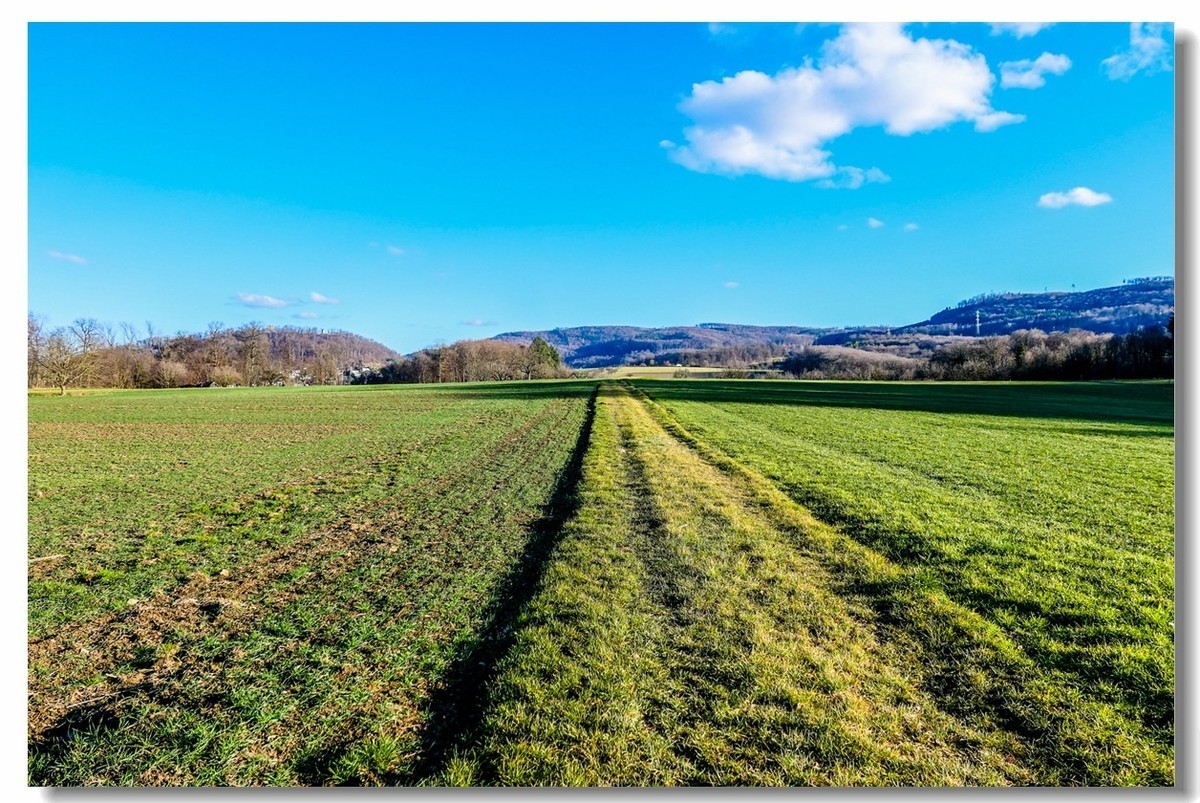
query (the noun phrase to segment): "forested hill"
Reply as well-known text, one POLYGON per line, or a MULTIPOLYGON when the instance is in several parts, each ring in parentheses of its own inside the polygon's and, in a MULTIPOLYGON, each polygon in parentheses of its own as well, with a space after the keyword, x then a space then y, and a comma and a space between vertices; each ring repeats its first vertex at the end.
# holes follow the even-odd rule
POLYGON ((527 345, 536 337, 541 337, 557 349, 566 364, 578 368, 640 363, 652 359, 670 359, 682 352, 722 350, 736 359, 741 352, 758 359, 783 353, 810 344, 825 329, 797 326, 758 326, 716 323, 702 323, 697 325, 660 328, 625 326, 586 326, 537 331, 519 331, 500 334, 491 339, 527 345))
POLYGON ((78 319, 70 326, 47 330, 37 316, 28 316, 28 387, 53 387, 82 386, 128 388, 215 385, 340 384, 360 372, 399 358, 397 353, 383 344, 349 332, 307 328, 265 326, 255 323, 229 328, 214 323, 204 333, 140 336, 131 325, 122 325, 119 330, 92 319, 78 319))
POLYGON ((1081 329, 1100 334, 1124 334, 1146 328, 1165 326, 1174 312, 1174 277, 1152 277, 1129 280, 1118 286, 1083 291, 1031 293, 991 293, 972 298, 937 313, 926 320, 908 325, 825 328, 798 326, 759 326, 707 323, 691 326, 652 328, 628 326, 589 326, 503 333, 492 339, 525 344, 540 336, 556 348, 568 365, 578 368, 647 363, 734 364, 766 360, 810 344, 853 344, 867 337, 886 334, 976 336, 976 312, 979 316, 979 336, 1005 334, 1024 329, 1039 329, 1046 332, 1081 329))
POLYGON ((1173 277, 1152 277, 1130 280, 1119 286, 1074 292, 1019 293, 985 294, 965 301, 937 313, 927 320, 903 327, 898 330, 931 334, 975 334, 976 315, 978 311, 980 335, 1006 334, 1021 329, 1040 329, 1044 331, 1065 331, 1076 328, 1098 333, 1124 334, 1148 327, 1164 325, 1174 312, 1175 286, 1173 277))

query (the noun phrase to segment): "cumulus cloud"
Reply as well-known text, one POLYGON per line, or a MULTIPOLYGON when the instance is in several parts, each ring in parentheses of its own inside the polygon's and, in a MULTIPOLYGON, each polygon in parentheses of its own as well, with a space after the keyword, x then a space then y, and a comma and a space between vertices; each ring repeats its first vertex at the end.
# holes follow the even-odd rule
POLYGON ((1046 28, 1051 26, 1054 23, 1036 22, 1004 22, 1002 23, 990 23, 991 31, 992 35, 1009 34, 1019 39, 1034 35, 1046 28))
POLYGON ((916 222, 911 222, 904 225, 903 230, 906 232, 913 232, 919 230, 919 226, 916 222))
POLYGON ((310 301, 321 304, 339 304, 341 303, 339 299, 328 297, 314 291, 310 292, 310 301))
POLYGON ((731 175, 750 173, 792 181, 819 181, 824 186, 858 186, 885 175, 878 169, 835 165, 826 146, 831 141, 859 127, 881 126, 888 134, 902 136, 937 130, 958 122, 970 122, 982 132, 1024 120, 1023 116, 992 109, 989 99, 995 80, 983 56, 955 40, 912 39, 899 24, 855 24, 845 25, 837 37, 824 43, 819 60, 772 75, 749 69, 722 80, 697 83, 678 108, 694 122, 684 132, 687 143, 669 149, 670 158, 690 170, 731 175))
POLYGON ((740 286, 740 283, 736 281, 723 281, 723 287, 727 289, 735 289, 740 286))
POLYGON ((1171 71, 1173 67, 1173 47, 1166 37, 1172 28, 1163 23, 1133 22, 1130 27, 1130 49, 1120 51, 1101 62, 1109 78, 1115 80, 1127 80, 1139 73, 1152 74, 1171 71))
POLYGON ((1062 75, 1073 65, 1068 56, 1044 52, 1036 59, 1000 63, 1001 84, 1001 88, 1021 88, 1034 89, 1045 86, 1045 74, 1062 75))
POLYGON ((406 253, 404 249, 390 244, 389 243, 386 247, 387 253, 396 256, 401 256, 406 253))
POLYGON ((884 222, 878 219, 873 217, 869 217, 867 221, 867 225, 871 228, 876 229, 885 226, 884 222))
POLYGON ((238 292, 237 297, 241 303, 247 306, 269 308, 280 308, 288 306, 288 302, 268 295, 264 295, 238 292))
POLYGON ((50 250, 47 254, 53 258, 70 262, 75 264, 82 265, 88 264, 88 260, 81 256, 73 254, 61 252, 56 250, 50 250))
POLYGON ((1065 192, 1052 192, 1044 194, 1039 198, 1038 203, 1040 207, 1057 209, 1070 205, 1075 205, 1091 207, 1108 203, 1112 201, 1112 196, 1106 193, 1093 191, 1089 188, 1080 186, 1065 192))

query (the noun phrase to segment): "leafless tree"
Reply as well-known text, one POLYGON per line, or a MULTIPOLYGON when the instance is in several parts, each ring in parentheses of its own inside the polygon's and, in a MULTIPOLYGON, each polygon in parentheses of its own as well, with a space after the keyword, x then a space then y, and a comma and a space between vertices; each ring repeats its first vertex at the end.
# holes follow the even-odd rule
POLYGON ((94 332, 86 321, 77 321, 75 325, 66 328, 60 327, 50 332, 46 339, 39 358, 41 376, 49 385, 60 388, 60 395, 65 395, 68 386, 85 384, 93 369, 96 356, 93 337, 94 332))
POLYGON ((41 318, 32 314, 28 314, 28 353, 27 360, 28 386, 32 388, 41 385, 41 374, 43 367, 43 354, 45 347, 45 340, 44 325, 41 318))

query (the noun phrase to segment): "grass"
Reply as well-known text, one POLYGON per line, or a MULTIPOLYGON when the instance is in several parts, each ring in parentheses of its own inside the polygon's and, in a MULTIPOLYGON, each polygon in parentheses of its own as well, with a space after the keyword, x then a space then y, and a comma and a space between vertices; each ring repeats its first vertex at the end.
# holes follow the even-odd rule
POLYGON ((30 782, 43 784, 822 785, 1170 785, 1173 781, 1173 387, 1170 383, 956 384, 638 380, 426 387, 121 393, 30 399, 30 782))
POLYGON ((559 382, 552 393, 530 388, 523 397, 497 386, 273 393, 268 404, 262 391, 207 391, 38 400, 30 411, 31 555, 63 553, 64 558, 31 563, 30 781, 42 785, 245 784, 285 785, 377 781, 386 774, 400 777, 419 752, 432 689, 468 648, 506 576, 525 548, 576 446, 592 386, 559 382), (133 469, 143 480, 139 493, 121 493, 112 475, 133 469))
POLYGON ((641 385, 695 441, 762 478, 819 518, 892 563, 912 585, 945 597, 946 603, 981 621, 969 629, 1008 640, 1028 689, 1038 688, 1038 710, 1086 710, 1101 727, 1054 721, 1027 709, 1025 726, 1057 746, 1069 739, 1081 749, 1058 757, 1048 776, 1062 782, 1168 783, 1173 767, 1174 608, 1172 386, 1168 383, 1061 385, 953 386, 799 383, 772 384, 767 399, 743 383, 706 384, 703 400, 683 396, 668 383, 641 385), (1112 739, 1088 740, 1102 730, 1110 730, 1112 739))
POLYGON ((592 369, 592 375, 597 378, 611 379, 652 378, 669 379, 676 378, 676 373, 686 371, 688 378, 712 378, 720 376, 726 369, 721 367, 659 366, 622 366, 614 368, 592 369))
POLYGON ((793 533, 764 519, 754 493, 669 435, 630 394, 610 385, 601 400, 585 468, 579 515, 568 524, 536 596, 517 621, 518 635, 491 693, 491 705, 475 742, 457 754, 439 780, 446 783, 634 785, 716 784, 721 785, 940 785, 1021 780, 1021 774, 979 733, 937 710, 933 700, 910 680, 899 657, 857 618, 853 603, 835 594, 823 567, 793 546, 793 533))

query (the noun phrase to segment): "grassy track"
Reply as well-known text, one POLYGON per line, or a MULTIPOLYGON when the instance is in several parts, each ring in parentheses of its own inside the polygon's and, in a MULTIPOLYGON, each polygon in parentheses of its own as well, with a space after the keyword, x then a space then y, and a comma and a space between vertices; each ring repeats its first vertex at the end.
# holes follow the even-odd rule
POLYGON ((938 785, 1022 780, 1021 768, 1008 764, 1002 743, 947 716, 906 675, 902 659, 862 623, 863 612, 836 594, 824 568, 793 545, 794 533, 768 521, 754 490, 712 466, 671 436, 623 389, 609 386, 602 397, 585 466, 580 512, 561 538, 539 592, 517 621, 518 635, 492 692, 491 705, 476 740, 451 761, 441 780, 452 783, 555 784, 895 784, 938 785))
POLYGON ((263 396, 251 390, 31 400, 31 514, 30 779, 37 784, 204 784, 370 782, 403 775, 420 753, 430 697, 460 656, 472 650, 477 631, 531 539, 577 444, 591 385, 559 383, 553 386, 367 390, 263 396), (121 460, 144 480, 141 493, 114 500, 113 468, 121 460), (124 418, 128 426, 86 428, 87 422, 124 418), (61 498, 70 494, 85 502, 72 509, 61 498), (43 552, 64 557, 36 561, 43 552))
POLYGON ((976 385, 635 380, 594 382, 339 390, 189 392, 30 399, 30 780, 40 784, 1094 785, 1161 785, 1173 782, 1173 411, 1170 384, 976 385))
MULTIPOLYGON (((1068 784, 1146 785, 1172 783, 1171 720, 1164 723, 1029 646, 1026 630, 965 602, 951 578, 863 543, 862 521, 821 522, 763 473, 700 439, 665 408, 636 392, 608 386, 602 394, 584 472, 579 515, 567 525, 537 593, 518 620, 514 648, 504 660, 483 718, 438 778, 446 784, 829 784, 837 785, 1068 784)), ((721 399, 692 403, 711 383, 675 391, 668 406, 718 415, 721 399)), ((788 440, 777 427, 755 445, 753 455, 778 459, 788 440)), ((721 417, 722 446, 736 451, 742 431, 721 417)), ((1141 647, 1169 665, 1172 651, 1149 638, 1141 647)), ((1028 406, 1061 410, 1053 388, 1028 406)), ((1163 408, 1126 401, 1153 422, 1163 408)), ((959 527, 985 519, 963 510, 959 527)), ((992 389, 975 387, 977 406, 992 389)), ((810 470, 829 470, 829 454, 810 470)), ((780 412, 778 403, 763 406, 763 415, 780 412)), ((1103 417, 1099 403, 1083 416, 1103 417)), ((1105 436, 1123 425, 1109 421, 1105 436)), ((1061 571, 1052 560, 1041 571, 1061 571)))

